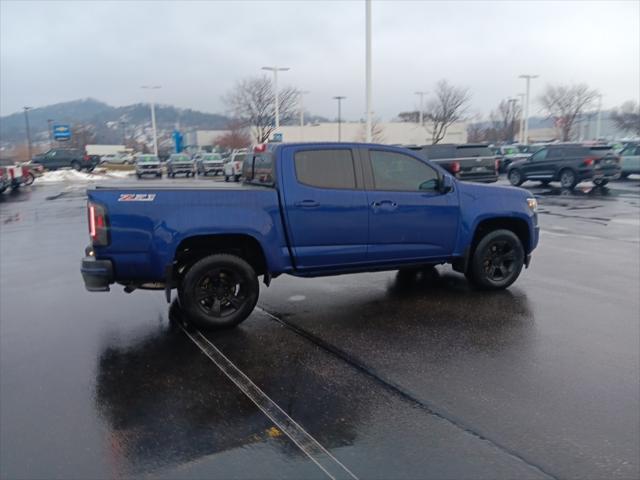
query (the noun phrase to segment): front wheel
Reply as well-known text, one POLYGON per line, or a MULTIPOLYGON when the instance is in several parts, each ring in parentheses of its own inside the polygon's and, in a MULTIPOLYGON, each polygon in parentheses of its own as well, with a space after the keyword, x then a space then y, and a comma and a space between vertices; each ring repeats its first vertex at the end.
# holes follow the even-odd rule
POLYGON ((225 182, 229 182, 229 177, 225 175, 224 180, 225 182))
POLYGON ((523 182, 525 180, 523 180, 521 172, 517 169, 511 169, 508 174, 508 178, 510 182, 513 186, 520 186, 523 182))
POLYGON ((234 177, 234 181, 237 182, 239 182, 240 178, 240 175, 235 175, 234 177))
POLYGON ((259 284, 257 276, 252 267, 243 259, 234 255, 226 254, 214 254, 206 257, 196 262, 187 272, 178 291, 181 305, 193 323, 202 328, 229 328, 235 326, 247 318, 255 307, 259 294, 259 284))
POLYGON ((518 277, 524 264, 524 249, 519 238, 510 230, 499 229, 488 233, 482 238, 475 249, 466 275, 470 282, 483 289, 494 290, 504 289, 510 286, 518 277))
POLYGON ((33 184, 35 179, 35 176, 33 175, 34 174, 30 172, 25 176, 24 185, 29 186, 33 184))

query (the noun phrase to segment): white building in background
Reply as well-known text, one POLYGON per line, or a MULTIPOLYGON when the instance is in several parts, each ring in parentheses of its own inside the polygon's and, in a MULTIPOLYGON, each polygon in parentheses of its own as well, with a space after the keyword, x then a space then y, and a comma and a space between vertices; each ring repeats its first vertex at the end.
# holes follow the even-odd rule
MULTIPOLYGON (((421 126, 417 123, 401 122, 374 123, 374 143, 391 144, 431 144, 431 135, 428 126, 421 126)), ((283 142, 338 142, 338 122, 332 123, 307 124, 303 127, 298 125, 280 126, 278 131, 282 134, 283 142)), ((201 149, 213 145, 218 137, 227 132, 223 130, 196 130, 185 134, 185 144, 201 149)), ((365 124, 357 122, 344 122, 340 124, 341 136, 341 142, 365 142, 365 124)), ((439 143, 467 143, 466 123, 460 122, 449 127, 444 139, 439 143)), ((255 137, 253 142, 257 143, 255 137)))

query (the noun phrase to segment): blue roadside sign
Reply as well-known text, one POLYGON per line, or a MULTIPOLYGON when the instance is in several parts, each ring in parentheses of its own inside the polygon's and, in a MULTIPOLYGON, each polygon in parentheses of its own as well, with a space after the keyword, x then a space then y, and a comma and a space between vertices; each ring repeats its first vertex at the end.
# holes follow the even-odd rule
POLYGON ((69 140, 71 137, 71 130, 70 125, 66 124, 58 124, 52 126, 53 134, 53 138, 56 140, 69 140))
POLYGON ((271 142, 282 142, 283 140, 283 134, 281 133, 273 133, 271 142))

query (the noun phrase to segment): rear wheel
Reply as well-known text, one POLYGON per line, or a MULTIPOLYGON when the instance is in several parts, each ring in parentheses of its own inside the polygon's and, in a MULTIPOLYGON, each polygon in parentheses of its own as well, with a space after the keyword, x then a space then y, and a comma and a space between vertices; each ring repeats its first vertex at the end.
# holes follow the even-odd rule
POLYGON ((550 184, 550 180, 542 180, 540 181, 541 185, 541 186, 545 186, 545 187, 549 185, 550 184))
POLYGON ((625 172, 621 172, 620 175, 620 179, 626 179, 630 174, 625 172))
POLYGON ((560 172, 560 183, 563 188, 573 189, 578 183, 576 175, 574 171, 570 169, 565 169, 560 172))
POLYGON ((71 166, 74 170, 79 171, 81 171, 81 166, 79 162, 77 161, 73 161, 71 164, 71 166))
POLYGON ((609 181, 608 179, 594 179, 593 182, 598 187, 607 185, 609 181))
POLYGON ((510 286, 518 277, 524 264, 524 249, 518 237, 510 230, 499 229, 490 232, 481 239, 475 250, 466 275, 469 281, 480 288, 493 290, 504 289, 510 286))
POLYGON ((239 182, 240 178, 240 175, 235 175, 234 177, 234 181, 237 182, 239 182))
POLYGON ((224 180, 225 182, 229 182, 229 177, 225 175, 224 180))
POLYGON ((514 168, 510 170, 508 174, 508 178, 510 182, 513 186, 520 186, 523 182, 522 174, 519 170, 514 168))
POLYGON ((259 294, 259 284, 257 276, 252 267, 243 259, 234 255, 226 254, 216 254, 204 258, 195 263, 187 272, 179 289, 180 303, 193 323, 202 328, 227 328, 235 326, 247 318, 253 310, 257 302, 259 294))

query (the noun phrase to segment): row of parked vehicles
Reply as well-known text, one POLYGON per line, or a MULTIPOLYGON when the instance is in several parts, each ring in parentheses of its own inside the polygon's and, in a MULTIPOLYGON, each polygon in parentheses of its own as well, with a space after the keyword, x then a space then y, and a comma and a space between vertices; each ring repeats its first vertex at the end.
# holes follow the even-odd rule
POLYGON ((231 153, 229 157, 224 158, 218 153, 207 153, 197 154, 193 157, 183 153, 177 153, 170 155, 166 162, 161 162, 157 156, 150 154, 139 154, 134 157, 136 177, 140 178, 147 176, 162 177, 165 170, 168 176, 173 178, 180 174, 189 177, 198 175, 205 176, 211 174, 215 176, 219 174, 224 175, 225 181, 239 181, 242 174, 243 161, 247 154, 247 150, 238 150, 231 153))
POLYGON ((406 146, 424 158, 440 165, 460 180, 488 183, 497 181, 501 172, 505 174, 512 185, 519 186, 528 181, 538 181, 545 185, 555 181, 559 182, 563 188, 573 189, 580 181, 590 180, 597 186, 604 186, 611 180, 617 178, 625 178, 632 174, 640 174, 640 142, 627 142, 618 148, 607 144, 556 143, 524 145, 505 145, 494 147, 484 144, 466 144, 462 145, 444 144, 419 146, 413 145, 406 146))

